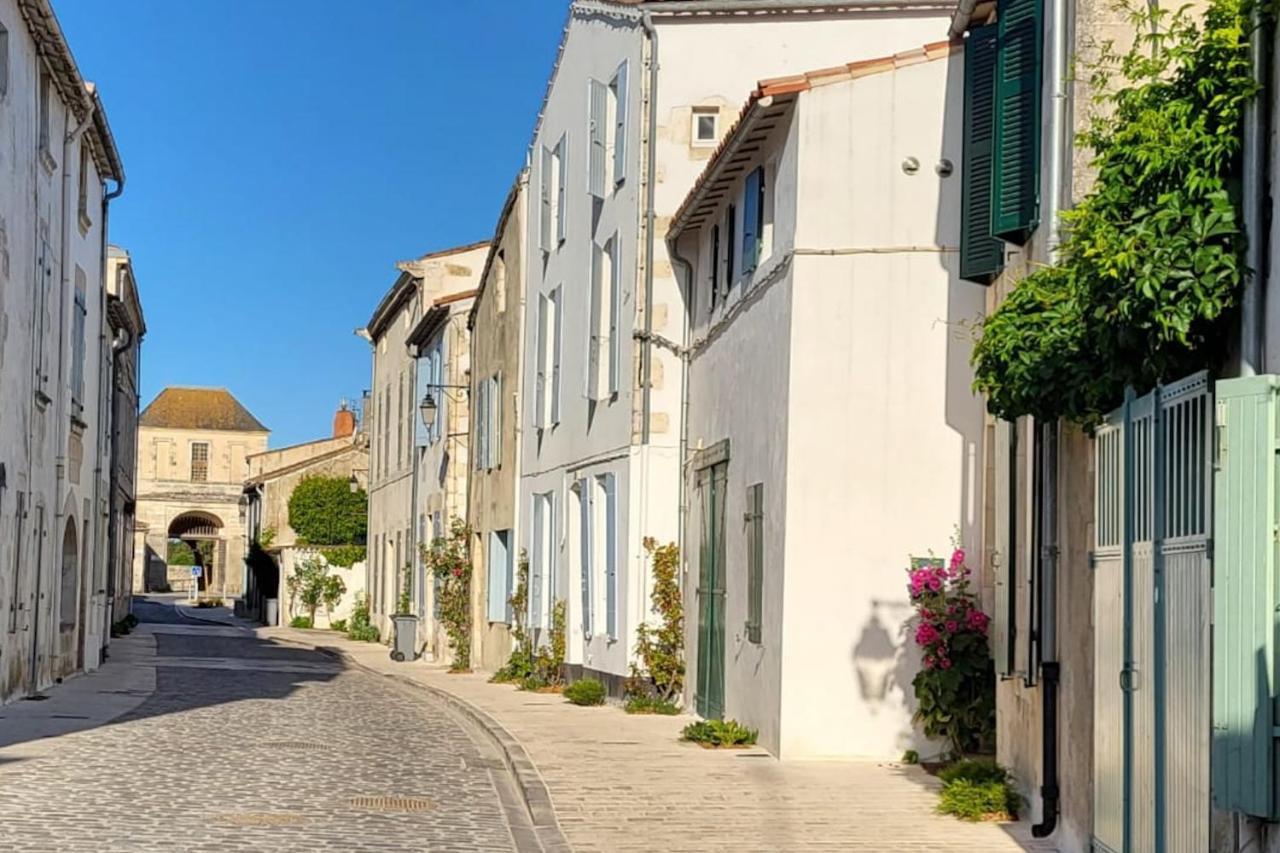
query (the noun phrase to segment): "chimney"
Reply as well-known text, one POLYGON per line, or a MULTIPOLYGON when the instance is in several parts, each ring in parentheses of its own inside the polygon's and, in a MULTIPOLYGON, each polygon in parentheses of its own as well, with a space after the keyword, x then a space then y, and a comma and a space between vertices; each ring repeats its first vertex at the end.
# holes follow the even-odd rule
POLYGON ((344 401, 335 415, 333 423, 333 438, 342 438, 349 437, 354 434, 356 426, 356 419, 354 413, 344 401))

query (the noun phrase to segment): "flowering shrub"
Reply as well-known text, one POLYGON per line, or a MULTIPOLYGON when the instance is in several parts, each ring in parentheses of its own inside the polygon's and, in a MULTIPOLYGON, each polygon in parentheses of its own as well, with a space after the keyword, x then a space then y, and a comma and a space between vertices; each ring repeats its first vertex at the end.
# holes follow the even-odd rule
POLYGON ((439 618, 446 631, 454 656, 451 671, 469 671, 471 660, 470 585, 472 569, 468 547, 472 530, 461 520, 455 519, 452 523, 447 537, 440 537, 422 547, 427 566, 438 583, 436 593, 439 605, 439 618))
POLYGON ((970 570, 965 564, 965 552, 957 547, 945 565, 941 560, 913 561, 908 584, 911 601, 918 615, 913 639, 922 650, 923 666, 912 682, 918 704, 915 718, 927 736, 946 739, 957 757, 969 752, 989 750, 993 746, 995 723, 995 687, 994 670, 987 637, 989 618, 981 611, 976 597, 970 590, 970 570))

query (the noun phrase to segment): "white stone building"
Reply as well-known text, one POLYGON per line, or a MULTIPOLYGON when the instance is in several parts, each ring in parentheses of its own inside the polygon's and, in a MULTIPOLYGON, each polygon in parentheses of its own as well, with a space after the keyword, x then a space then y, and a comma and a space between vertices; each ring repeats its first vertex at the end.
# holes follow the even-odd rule
MULTIPOLYGON (((418 376, 423 359, 410 352, 410 336, 435 308, 447 309, 461 293, 468 300, 478 284, 488 250, 487 241, 436 252, 396 265, 401 272, 359 334, 372 344, 372 383, 370 401, 365 412, 370 454, 367 588, 372 618, 386 642, 392 637, 391 619, 408 570, 413 611, 420 617, 418 646, 433 655, 442 650, 430 642, 436 634, 428 585, 417 545, 434 537, 437 512, 441 531, 448 528, 449 516, 465 517, 466 429, 466 393, 452 388, 437 396, 439 428, 428 431, 422 425, 421 404, 426 384, 466 385, 459 368, 468 355, 465 341, 451 341, 441 348, 423 349, 427 361, 439 357, 438 374, 418 376), (452 498, 447 508, 441 499, 429 512, 427 495, 442 493, 447 480, 452 498)), ((448 309, 449 329, 465 328, 465 308, 448 309)))
POLYGON ((548 627, 553 600, 567 603, 568 659, 572 672, 601 676, 616 693, 629 670, 638 625, 648 617, 649 575, 642 544, 646 536, 665 542, 681 539, 680 484, 682 296, 663 242, 667 225, 731 123, 734 111, 760 79, 881 55, 885 46, 928 43, 947 22, 947 2, 879 3, 873 10, 840 3, 699 0, 695 2, 613 2, 577 0, 571 6, 563 39, 530 148, 522 403, 520 545, 530 556, 531 624, 538 631, 548 627))
POLYGON ((921 660, 906 627, 913 614, 906 586, 908 558, 947 554, 956 532, 977 551, 980 537, 983 405, 970 389, 969 347, 961 328, 982 317, 985 288, 958 278, 960 120, 944 106, 963 69, 961 51, 943 41, 893 55, 762 82, 673 222, 668 239, 677 266, 685 269, 688 340, 684 547, 690 570, 685 582, 690 696, 702 716, 733 717, 760 731, 762 743, 781 758, 898 757, 907 748, 934 753, 912 724, 914 678, 921 660))
POLYGON ((110 342, 105 281, 107 203, 122 190, 124 175, 102 104, 93 85, 83 79, 48 0, 0 0, 0 181, 0 401, 0 582, 0 701, 35 691, 78 670, 96 668, 108 638, 107 549, 110 496, 110 342))

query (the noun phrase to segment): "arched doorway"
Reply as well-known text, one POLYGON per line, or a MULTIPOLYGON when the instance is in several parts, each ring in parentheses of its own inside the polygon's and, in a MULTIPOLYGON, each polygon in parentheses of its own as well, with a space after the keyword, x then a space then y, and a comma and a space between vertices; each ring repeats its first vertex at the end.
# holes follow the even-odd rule
POLYGON ((202 567, 199 590, 221 591, 225 589, 225 541, 222 537, 223 524, 220 518, 210 513, 201 511, 191 511, 180 514, 171 521, 168 530, 169 543, 181 542, 191 550, 191 562, 202 567))
POLYGON ((75 518, 69 518, 64 533, 61 559, 59 613, 59 628, 61 632, 73 631, 78 623, 76 618, 80 559, 75 518))

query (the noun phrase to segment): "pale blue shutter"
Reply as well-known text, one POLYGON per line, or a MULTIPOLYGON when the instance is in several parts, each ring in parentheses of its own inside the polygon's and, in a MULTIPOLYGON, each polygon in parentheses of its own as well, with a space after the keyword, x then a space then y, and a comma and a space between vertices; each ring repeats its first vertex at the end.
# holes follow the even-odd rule
POLYGON ((488 384, 487 380, 481 380, 477 390, 475 412, 476 423, 475 432, 476 437, 475 450, 475 470, 485 470, 487 462, 487 444, 488 440, 487 431, 488 425, 486 413, 487 409, 488 384))
POLYGON ((606 630, 610 639, 616 639, 618 635, 617 612, 617 517, 616 480, 614 474, 605 474, 602 479, 605 495, 606 550, 605 559, 605 590, 606 630))
POLYGON ((448 422, 448 399, 442 387, 443 381, 443 366, 444 356, 441 349, 437 349, 433 355, 433 383, 436 387, 438 398, 438 409, 434 427, 434 441, 440 441, 448 422))
POLYGON ((553 177, 553 155, 549 148, 543 145, 542 152, 540 194, 540 219, 539 246, 543 252, 550 252, 552 245, 552 195, 551 184, 553 177))
POLYGON ((490 535, 488 562, 488 621, 493 622, 505 622, 508 618, 507 600, 510 595, 508 585, 508 551, 506 543, 499 531, 492 531, 490 535))
POLYGON ((568 152, 567 135, 562 137, 557 147, 558 174, 557 201, 555 210, 556 228, 556 238, 558 243, 563 243, 566 237, 567 201, 568 152))
POLYGON ((558 593, 558 576, 560 541, 558 534, 559 524, 558 492, 554 491, 546 494, 548 521, 548 543, 549 555, 547 563, 546 582, 548 602, 550 606, 556 601, 558 593))
POLYGON ((604 83, 591 78, 589 85, 589 193, 599 199, 605 196, 605 178, 607 119, 608 89, 604 83))
POLYGON ((580 508, 581 584, 581 623, 584 636, 589 639, 592 634, 592 592, 591 588, 592 570, 592 508, 591 483, 588 479, 579 480, 580 499, 579 504, 580 508))
POLYGON ((619 380, 622 343, 620 333, 621 295, 621 260, 619 256, 619 241, 616 234, 611 243, 611 279, 610 283, 611 293, 609 327, 609 392, 613 394, 619 392, 619 380))
POLYGON ((625 61, 619 68, 614 81, 614 89, 616 102, 613 161, 613 175, 615 185, 623 183, 626 175, 626 155, 628 96, 627 91, 628 65, 625 61))
POLYGON ((563 325, 562 318, 562 301, 563 291, 561 287, 557 287, 552 291, 551 298, 553 309, 553 341, 551 391, 551 424, 556 424, 560 423, 562 329, 563 325))
POLYGON ((544 564, 544 553, 547 543, 546 531, 544 521, 544 496, 534 494, 532 508, 532 522, 533 542, 529 583, 529 625, 535 628, 542 626, 541 607, 544 564))
POLYGON ((746 180, 743 197, 743 236, 742 269, 745 274, 755 270, 758 261, 761 235, 761 206, 760 201, 763 185, 763 168, 758 167, 749 174, 746 180))
POLYGON ((599 399, 599 373, 601 354, 601 308, 603 300, 603 259, 604 251, 593 239, 591 254, 589 324, 589 345, 586 380, 584 387, 587 399, 599 399))
POLYGON ((548 343, 547 326, 548 321, 549 301, 546 295, 539 293, 538 304, 536 338, 536 352, 537 366, 535 380, 535 387, 534 426, 540 429, 546 425, 546 367, 548 359, 547 347, 548 343))

